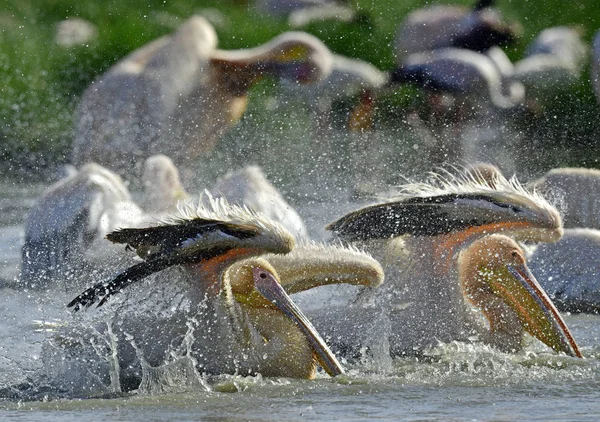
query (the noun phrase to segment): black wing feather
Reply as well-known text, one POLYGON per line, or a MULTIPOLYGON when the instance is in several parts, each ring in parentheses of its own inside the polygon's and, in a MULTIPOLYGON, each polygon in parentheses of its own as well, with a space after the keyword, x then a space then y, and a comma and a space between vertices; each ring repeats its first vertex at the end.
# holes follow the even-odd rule
POLYGON ((462 206, 459 200, 483 201, 504 208, 512 206, 484 194, 448 194, 430 197, 413 197, 397 201, 370 206, 350 213, 328 225, 327 229, 349 241, 362 241, 372 239, 385 239, 408 234, 416 236, 434 236, 463 230, 472 227, 499 222, 498 213, 488 212, 484 209, 477 213, 477 217, 469 217, 466 213, 452 212, 458 210, 462 206))
POLYGON ((150 246, 154 246, 171 244, 175 245, 188 238, 197 236, 212 230, 222 222, 215 220, 208 220, 197 219, 188 221, 173 225, 162 225, 153 227, 141 228, 125 228, 114 231, 106 235, 107 239, 114 243, 128 244, 135 248, 141 245, 150 246))
POLYGON ((119 273, 109 281, 100 282, 87 289, 68 304, 67 307, 77 311, 82 308, 86 308, 97 302, 99 307, 103 305, 109 297, 114 295, 127 286, 148 276, 171 266, 189 263, 199 263, 221 255, 232 249, 232 247, 220 247, 196 251, 192 254, 176 253, 165 255, 153 255, 146 261, 134 265, 119 273))
POLYGON ((70 302, 66 307, 71 307, 76 311, 84 307, 88 307, 97 302, 100 307, 108 298, 127 286, 152 274, 174 265, 194 263, 200 263, 221 255, 235 248, 235 246, 218 246, 202 245, 202 236, 208 233, 218 231, 238 239, 246 239, 260 235, 260 229, 256 226, 230 223, 222 221, 198 218, 169 225, 158 226, 147 228, 127 228, 118 230, 108 234, 106 238, 115 243, 124 243, 140 252, 138 248, 145 249, 143 254, 144 262, 136 264, 119 273, 109 281, 101 282, 89 288, 70 302), (184 242, 194 239, 198 239, 197 245, 193 242, 184 246, 184 242))

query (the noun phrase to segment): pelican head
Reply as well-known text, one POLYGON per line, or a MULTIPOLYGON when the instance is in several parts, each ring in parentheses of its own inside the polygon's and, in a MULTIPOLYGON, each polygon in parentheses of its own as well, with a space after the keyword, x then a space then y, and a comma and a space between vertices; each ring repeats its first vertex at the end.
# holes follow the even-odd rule
POLYGON ((329 224, 327 228, 345 239, 352 241, 362 241, 372 239, 388 239, 403 235, 423 236, 456 235, 463 240, 479 235, 500 232, 510 235, 518 240, 536 242, 556 242, 562 235, 562 221, 558 211, 539 194, 527 191, 514 177, 508 180, 500 174, 493 179, 493 186, 482 180, 476 180, 472 176, 463 174, 455 175, 434 173, 432 183, 410 183, 399 187, 400 195, 385 202, 354 211, 329 224))
POLYGON ((489 322, 490 334, 490 342, 500 348, 510 350, 519 350, 524 330, 557 352, 563 352, 571 356, 582 357, 577 345, 564 321, 551 301, 528 268, 523 251, 513 239, 503 235, 490 235, 477 240, 459 255, 459 276, 465 297, 483 312, 489 322))
MULTIPOLYGON (((266 343, 273 342, 277 347, 267 350, 257 371, 266 376, 284 376, 296 378, 314 378, 317 363, 331 376, 342 374, 343 370, 340 364, 313 326, 291 299, 283 288, 276 270, 265 259, 253 258, 227 269, 222 279, 222 288, 226 295, 226 300, 231 313, 236 316, 234 301, 248 318, 253 326, 260 334, 266 343)), ((253 347, 249 337, 246 341, 247 347, 253 347)))

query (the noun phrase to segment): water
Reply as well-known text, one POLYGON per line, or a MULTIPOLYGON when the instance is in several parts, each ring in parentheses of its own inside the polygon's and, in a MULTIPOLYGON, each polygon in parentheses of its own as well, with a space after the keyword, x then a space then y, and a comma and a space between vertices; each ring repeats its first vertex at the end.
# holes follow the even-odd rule
MULTIPOLYGON (((516 355, 503 354, 482 345, 446 344, 430 349, 420 358, 366 361, 359 364, 344 363, 348 374, 332 379, 321 373, 314 381, 255 377, 222 376, 208 380, 211 389, 156 395, 135 395, 105 399, 55 399, 32 401, 0 400, 0 419, 19 421, 82 421, 245 420, 412 420, 554 420, 575 421, 597 420, 600 414, 600 315, 567 315, 566 320, 586 357, 583 361, 549 352, 540 344, 530 339, 525 351, 516 355)), ((52 322, 52 317, 70 318, 64 307, 67 297, 59 293, 53 298, 6 288, 0 289, 0 388, 22 381, 38 367, 40 349, 48 333, 35 331, 33 320, 39 319, 52 322)), ((3 191, 0 207, 0 280, 9 281, 17 274, 22 233, 22 215, 42 189, 0 186, 3 191)), ((298 207, 313 236, 323 237, 322 224, 354 207, 350 203, 333 209, 325 204, 306 204, 298 207)))

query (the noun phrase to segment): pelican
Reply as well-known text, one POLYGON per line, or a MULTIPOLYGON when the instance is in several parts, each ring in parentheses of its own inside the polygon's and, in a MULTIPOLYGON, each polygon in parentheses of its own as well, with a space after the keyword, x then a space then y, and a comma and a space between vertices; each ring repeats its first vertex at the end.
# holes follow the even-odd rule
POLYGON ((477 99, 481 102, 502 109, 514 108, 523 100, 524 92, 504 77, 502 66, 495 57, 466 49, 454 48, 443 48, 409 55, 392 74, 391 82, 400 83, 411 83, 429 90, 465 96, 470 99, 477 99))
MULTIPOLYGON (((386 276, 386 282, 379 290, 360 293, 352 310, 340 312, 351 317, 338 317, 339 321, 352 320, 352 315, 364 315, 358 329, 349 324, 324 327, 322 315, 333 315, 335 311, 325 310, 310 316, 324 334, 340 340, 340 347, 356 351, 358 342, 365 340, 365 333, 376 328, 364 320, 373 319, 374 313, 389 324, 389 347, 393 355, 409 354, 435 344, 439 341, 466 340, 474 333, 481 333, 481 328, 465 306, 465 299, 460 287, 461 263, 470 262, 465 258, 457 259, 458 253, 477 240, 492 234, 505 234, 519 240, 534 242, 555 242, 562 236, 561 218, 557 211, 538 194, 528 192, 515 179, 507 180, 499 174, 493 187, 467 176, 434 175, 438 183, 409 185, 402 188, 404 196, 352 212, 329 225, 328 229, 347 241, 356 242, 369 251, 382 263, 386 276)), ((536 319, 535 323, 556 327, 552 320, 557 318, 551 310, 542 314, 535 309, 523 305, 530 318, 536 319)), ((481 338, 495 345, 502 346, 502 340, 496 341, 493 329, 481 338)), ((572 355, 578 354, 564 347, 565 342, 560 341, 562 351, 572 355)), ((548 342, 556 351, 559 347, 553 340, 548 342)), ((521 305, 508 301, 507 306, 515 308, 521 305)), ((521 349, 515 344, 510 344, 509 350, 521 349)), ((544 306, 549 307, 545 300, 536 292, 544 306)), ((550 336, 566 336, 554 331, 550 336)), ((519 319, 526 330, 528 325, 519 319)))
POLYGON ((358 13, 355 7, 351 6, 348 2, 342 1, 337 1, 330 4, 326 4, 308 7, 293 11, 289 14, 288 21, 291 28, 299 28, 304 27, 316 22, 321 22, 331 20, 342 22, 359 22, 364 21, 369 22, 369 16, 364 13, 358 13))
POLYGON ((295 28, 299 28, 319 21, 332 20, 343 22, 359 22, 370 19, 365 13, 358 12, 356 7, 351 4, 346 0, 259 0, 255 2, 258 11, 272 16, 281 17, 287 16, 287 20, 290 27, 295 28))
POLYGON ((79 46, 84 46, 88 45, 96 40, 98 35, 98 27, 85 19, 77 18, 68 18, 61 21, 56 24, 55 41, 60 47, 69 48, 79 46))
POLYGON ((189 195, 186 191, 181 182, 179 170, 168 156, 162 154, 158 154, 149 157, 145 160, 141 179, 144 191, 144 193, 141 203, 142 207, 147 213, 154 214, 159 214, 174 211, 178 202, 189 199, 189 195))
POLYGON ((171 157, 178 166, 188 164, 213 148, 218 138, 242 116, 246 106, 248 89, 258 80, 267 76, 291 79, 301 84, 318 82, 331 71, 330 51, 317 38, 301 32, 288 32, 259 47, 244 50, 226 51, 217 49, 217 37, 213 28, 203 17, 195 16, 185 21, 175 33, 158 39, 136 50, 118 62, 89 86, 83 95, 76 116, 73 159, 76 166, 91 161, 107 166, 121 174, 137 173, 143 160, 151 155, 162 153, 171 157))
POLYGON ((409 83, 423 89, 425 94, 425 106, 429 111, 426 119, 422 120, 414 111, 407 120, 426 148, 426 153, 435 164, 442 165, 460 160, 467 162, 487 160, 492 156, 502 160, 503 167, 514 168, 514 155, 510 147, 518 137, 511 129, 509 110, 517 110, 522 105, 526 94, 523 84, 513 78, 513 65, 503 51, 496 46, 483 53, 461 48, 444 48, 412 54, 406 57, 391 75, 391 83, 409 83))
POLYGON ((598 278, 600 271, 600 231, 596 229, 580 228, 566 228, 562 239, 553 244, 542 244, 536 246, 529 259, 529 267, 537 274, 541 285, 548 293, 560 310, 577 313, 581 312, 600 313, 600 286, 598 278))
POLYGON ((149 157, 145 163, 142 181, 145 188, 143 205, 147 207, 144 211, 136 204, 121 177, 98 164, 90 163, 49 187, 27 216, 25 224, 25 240, 22 251, 20 286, 34 288, 49 288, 60 279, 68 285, 74 283, 81 273, 103 273, 114 268, 115 262, 123 261, 121 251, 104 240, 104 236, 120 227, 135 227, 150 223, 153 219, 152 215, 174 210, 178 200, 187 196, 180 183, 177 169, 169 158, 163 155, 149 157))
MULTIPOLYGON (((27 215, 25 225, 25 240, 22 249, 21 271, 19 282, 23 287, 34 288, 47 288, 56 279, 69 279, 86 270, 86 260, 102 262, 96 253, 87 255, 88 250, 100 251, 97 247, 104 235, 121 225, 134 226, 143 220, 143 212, 132 200, 128 190, 119 176, 94 163, 88 163, 82 167, 80 171, 52 185, 37 202, 27 215)), ((109 255, 111 250, 105 250, 109 255)))
POLYGON ((213 185, 211 192, 214 197, 223 197, 231 204, 243 205, 281 224, 298 240, 309 239, 306 227, 302 219, 291 205, 285 200, 280 192, 267 179, 261 168, 257 166, 246 166, 243 168, 226 174, 213 185))
POLYGON ((298 27, 310 23, 311 19, 319 19, 319 16, 315 16, 319 10, 321 19, 331 18, 346 21, 351 20, 354 15, 354 10, 348 2, 343 0, 256 0, 256 6, 257 10, 268 15, 282 17, 288 15, 288 21, 292 27, 298 27))
POLYGON ((534 101, 539 100, 543 94, 552 96, 558 91, 564 91, 570 88, 580 79, 583 65, 587 57, 587 47, 581 38, 577 29, 562 26, 544 29, 532 42, 527 49, 524 58, 515 63, 513 79, 522 83, 525 87, 529 98, 534 101))
POLYGON ((387 239, 408 234, 415 236, 425 236, 432 237, 442 235, 448 236, 449 245, 461 243, 473 235, 478 235, 492 231, 503 231, 520 240, 536 242, 556 242, 562 235, 562 222, 558 211, 539 194, 527 191, 516 178, 506 179, 501 173, 495 174, 493 187, 481 178, 477 179, 470 173, 455 175, 447 173, 431 173, 431 183, 409 183, 397 188, 400 196, 350 213, 329 225, 328 229, 347 240, 354 241, 373 239, 387 239))
MULTIPOLYGON (((151 333, 142 339, 145 348, 143 359, 150 364, 164 363, 165 351, 175 338, 185 337, 188 317, 196 320, 193 336, 194 342, 190 350, 199 369, 211 374, 234 373, 309 378, 314 377, 316 361, 332 376, 342 373, 342 368, 313 327, 289 298, 283 288, 292 293, 327 284, 345 283, 376 286, 382 282, 384 272, 374 259, 353 249, 334 248, 317 245, 303 245, 293 251, 295 238, 280 225, 245 208, 229 205, 223 199, 212 199, 209 206, 201 205, 197 208, 182 205, 179 217, 158 226, 140 229, 125 229, 109 234, 109 240, 127 243, 145 260, 123 271, 108 282, 94 285, 67 305, 75 310, 97 303, 99 307, 113 294, 135 281, 164 269, 156 282, 173 284, 183 282, 186 295, 190 302, 184 311, 169 319, 148 325, 151 333)), ((161 301, 168 302, 168 297, 161 295, 161 301)), ((129 366, 123 362, 121 368, 129 366)))
POLYGON ((381 88, 387 83, 389 78, 387 74, 381 71, 371 64, 365 61, 332 53, 332 66, 331 73, 321 81, 311 86, 299 87, 291 82, 284 81, 280 86, 280 91, 284 97, 294 98, 301 97, 307 104, 310 111, 311 119, 316 122, 317 136, 331 136, 331 109, 334 102, 340 100, 360 94, 366 91, 375 91, 381 88))
POLYGON ((557 168, 549 171, 539 178, 532 182, 533 186, 545 196, 551 199, 557 206, 561 210, 565 228, 589 228, 600 229, 600 170, 584 168, 557 168))
POLYGON ((395 49, 396 57, 401 61, 408 55, 415 53, 450 47, 458 47, 483 52, 493 46, 511 43, 521 32, 520 25, 513 23, 508 25, 497 10, 491 7, 495 1, 478 1, 473 9, 463 7, 455 5, 436 5, 415 10, 406 17, 397 30, 395 38, 395 49))

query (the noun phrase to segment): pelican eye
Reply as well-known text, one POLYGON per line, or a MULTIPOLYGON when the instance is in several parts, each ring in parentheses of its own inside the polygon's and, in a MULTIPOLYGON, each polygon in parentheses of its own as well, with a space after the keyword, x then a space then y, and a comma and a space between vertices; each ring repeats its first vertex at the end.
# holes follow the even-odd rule
POLYGON ((517 258, 519 254, 518 253, 517 251, 513 251, 511 254, 513 258, 517 258))
POLYGON ((265 272, 261 272, 259 276, 261 276, 259 277, 263 279, 267 278, 267 274, 265 272))

